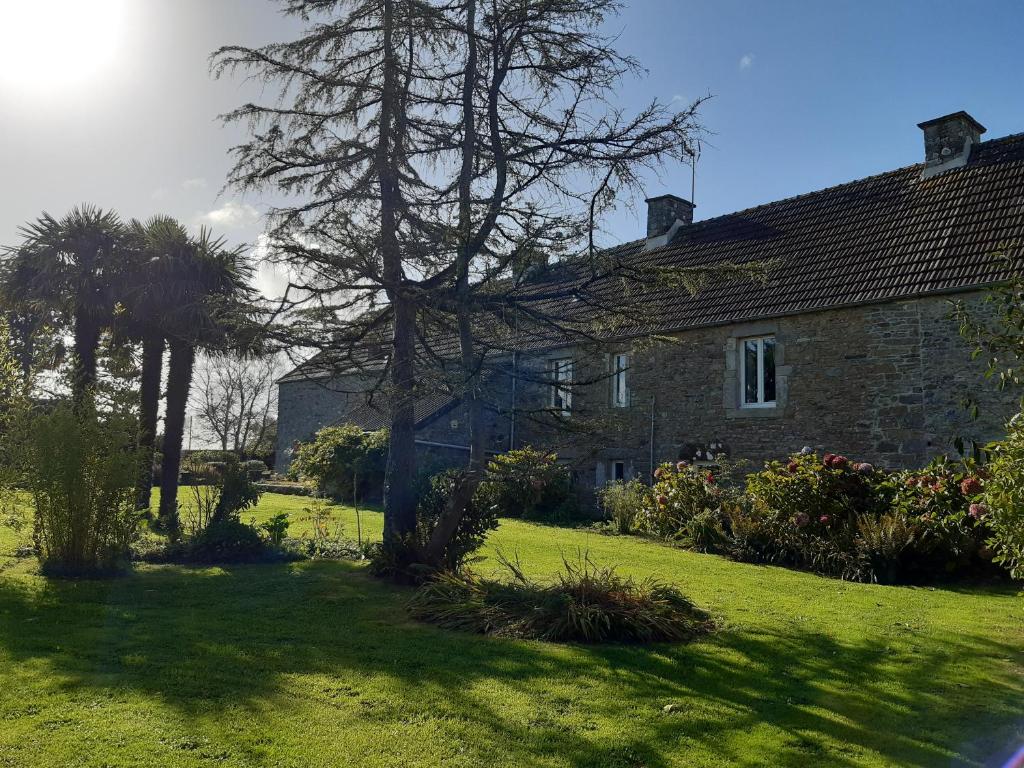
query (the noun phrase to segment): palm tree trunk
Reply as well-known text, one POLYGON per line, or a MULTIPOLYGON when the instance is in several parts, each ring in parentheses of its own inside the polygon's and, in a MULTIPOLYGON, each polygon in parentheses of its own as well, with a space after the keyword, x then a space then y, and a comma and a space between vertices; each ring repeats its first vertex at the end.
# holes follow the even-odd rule
POLYGON ((180 521, 178 512, 177 497, 185 417, 193 369, 195 350, 191 344, 178 340, 171 340, 170 346, 164 442, 159 513, 159 520, 172 538, 177 538, 180 532, 180 521))
POLYGON ((143 339, 140 391, 140 411, 137 444, 139 455, 139 472, 136 484, 136 509, 149 511, 153 479, 153 466, 154 448, 158 414, 163 355, 165 346, 163 337, 157 334, 152 334, 143 339))
POLYGON ((85 311, 77 310, 74 317, 74 350, 75 358, 73 362, 72 381, 72 392, 73 400, 77 405, 83 402, 88 392, 95 386, 97 377, 97 354, 101 333, 101 328, 85 311))

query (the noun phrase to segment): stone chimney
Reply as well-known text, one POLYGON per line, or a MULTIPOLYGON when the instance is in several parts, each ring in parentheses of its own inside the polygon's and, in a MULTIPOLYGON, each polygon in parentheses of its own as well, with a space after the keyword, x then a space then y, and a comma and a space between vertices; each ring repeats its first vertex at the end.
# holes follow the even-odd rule
POLYGON ((667 194, 647 199, 647 240, 646 249, 667 245, 679 227, 691 224, 693 220, 693 213, 695 206, 692 202, 671 194, 667 194))
POLYGON ((927 178, 966 165, 970 157, 973 146, 980 142, 980 137, 987 130, 965 111, 960 111, 918 124, 924 133, 925 151, 925 165, 922 171, 922 178, 927 178))

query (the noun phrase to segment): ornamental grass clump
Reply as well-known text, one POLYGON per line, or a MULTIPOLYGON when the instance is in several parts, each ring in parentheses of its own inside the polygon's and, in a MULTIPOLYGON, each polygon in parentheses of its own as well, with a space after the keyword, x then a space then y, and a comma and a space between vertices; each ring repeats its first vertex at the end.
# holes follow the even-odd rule
POLYGON ((587 555, 581 555, 576 563, 563 559, 563 568, 553 582, 544 584, 533 581, 524 574, 518 561, 499 560, 509 577, 503 580, 483 578, 471 572, 440 574, 419 588, 408 606, 414 618, 450 629, 504 637, 561 642, 599 643, 647 643, 663 641, 688 641, 714 628, 710 616, 696 606, 674 586, 650 577, 640 581, 619 575, 613 567, 596 566, 587 555))

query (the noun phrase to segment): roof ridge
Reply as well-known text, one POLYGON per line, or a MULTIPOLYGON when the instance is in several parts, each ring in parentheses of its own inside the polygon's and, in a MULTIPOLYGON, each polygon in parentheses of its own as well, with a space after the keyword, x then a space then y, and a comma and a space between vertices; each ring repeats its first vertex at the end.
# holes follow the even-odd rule
MULTIPOLYGON (((717 222, 728 218, 746 214, 780 204, 793 202, 819 194, 830 193, 843 188, 892 176, 922 167, 925 163, 919 162, 814 190, 758 204, 697 221, 679 229, 681 233, 702 225, 717 222)), ((979 150, 1001 143, 1024 139, 1024 131, 980 142, 976 145, 979 150)), ((612 250, 616 248, 624 248, 645 242, 647 238, 638 238, 603 250, 612 250)), ((670 248, 674 243, 669 243, 660 248, 670 248)), ((963 169, 973 167, 970 162, 963 169)))

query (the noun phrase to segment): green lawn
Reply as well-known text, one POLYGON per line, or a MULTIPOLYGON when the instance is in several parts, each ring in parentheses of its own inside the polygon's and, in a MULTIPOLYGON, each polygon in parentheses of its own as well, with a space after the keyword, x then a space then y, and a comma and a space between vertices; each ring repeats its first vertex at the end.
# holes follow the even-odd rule
MULTIPOLYGON (((373 580, 359 564, 326 562, 216 568, 145 566, 125 578, 98 582, 50 582, 34 574, 34 563, 9 557, 15 542, 9 531, 0 535, 0 766, 608 766, 917 766, 990 765, 1012 745, 1024 744, 1024 599, 1011 589, 911 589, 849 584, 779 569, 743 565, 637 540, 508 521, 493 535, 482 568, 492 568, 494 551, 518 552, 528 572, 544 576, 582 547, 599 563, 619 563, 623 571, 671 580, 724 621, 720 632, 693 644, 646 647, 567 647, 454 634, 410 621, 402 608, 408 592, 373 580)), ((299 512, 308 499, 267 495, 255 515, 261 519, 279 511, 299 512)), ((364 533, 379 538, 381 515, 363 512, 364 533)), ((352 510, 336 511, 349 536, 356 536, 352 510)))

